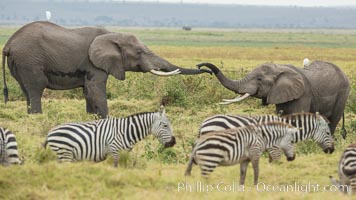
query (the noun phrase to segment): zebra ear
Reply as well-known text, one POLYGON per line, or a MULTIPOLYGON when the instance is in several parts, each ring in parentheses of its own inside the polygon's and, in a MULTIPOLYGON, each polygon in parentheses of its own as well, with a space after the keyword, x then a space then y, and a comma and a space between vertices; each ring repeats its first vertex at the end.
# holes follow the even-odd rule
POLYGON ((159 111, 161 116, 165 114, 165 109, 163 105, 160 106, 160 111, 159 111))
POLYGON ((322 116, 319 112, 315 112, 317 113, 315 114, 317 118, 325 120, 326 123, 329 124, 330 124, 330 120, 323 115, 322 116))

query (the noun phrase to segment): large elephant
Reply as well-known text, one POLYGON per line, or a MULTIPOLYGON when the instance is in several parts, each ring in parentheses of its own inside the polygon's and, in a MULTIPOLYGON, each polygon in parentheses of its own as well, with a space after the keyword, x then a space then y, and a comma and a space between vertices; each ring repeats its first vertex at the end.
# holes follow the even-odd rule
POLYGON ((211 69, 223 86, 230 90, 243 95, 232 100, 225 100, 225 104, 240 101, 250 96, 262 99, 262 105, 272 104, 276 104, 276 111, 283 114, 283 115, 305 111, 306 112, 318 112, 327 117, 330 122, 329 125, 332 135, 338 123, 343 115, 344 110, 350 90, 350 86, 349 81, 345 74, 335 65, 331 63, 320 61, 316 61, 304 68, 300 68, 290 65, 283 65, 268 63, 262 64, 249 73, 242 80, 229 80, 215 65, 208 63, 202 63, 197 66, 200 67, 205 66, 211 69))
MULTIPOLYGON (((70 29, 65 28, 49 22, 34 22, 24 26, 15 32, 3 48, 3 74, 5 69, 5 58, 7 57, 8 65, 12 75, 18 82, 26 98, 28 107, 28 113, 41 113, 41 98, 45 88, 57 90, 62 90, 83 87, 86 101, 86 112, 98 114, 103 117, 107 116, 108 112, 106 94, 106 84, 109 75, 113 75, 116 79, 125 80, 125 71, 144 72, 150 72, 154 74, 164 76, 178 74, 199 74, 205 72, 210 72, 209 70, 191 69, 180 68, 172 64, 155 54, 142 43, 138 38, 131 34, 125 33, 113 33, 104 28, 96 27, 89 27, 70 29)), ((4 89, 5 103, 8 99, 8 93, 4 75, 4 89)))

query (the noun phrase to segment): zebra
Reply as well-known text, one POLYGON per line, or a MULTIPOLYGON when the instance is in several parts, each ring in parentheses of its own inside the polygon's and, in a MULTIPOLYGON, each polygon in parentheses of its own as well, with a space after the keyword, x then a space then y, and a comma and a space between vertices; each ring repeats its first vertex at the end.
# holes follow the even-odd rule
POLYGON ((349 145, 344 151, 340 159, 338 166, 338 173, 340 181, 339 181, 335 179, 331 176, 330 177, 332 184, 336 186, 341 192, 345 193, 352 194, 352 192, 356 193, 356 143, 352 143, 354 144, 349 145))
POLYGON ((114 167, 118 166, 119 151, 132 149, 134 144, 145 138, 147 135, 152 134, 157 137, 160 143, 164 145, 165 148, 174 146, 176 142, 171 126, 170 122, 162 106, 159 112, 148 112, 135 114, 124 118, 108 118, 95 121, 63 124, 56 127, 49 131, 47 138, 45 142, 44 146, 48 145, 57 155, 58 161, 73 162, 83 160, 88 160, 98 162, 105 160, 108 154, 113 155, 114 167))
MULTIPOLYGON (((318 143, 325 153, 332 153, 334 150, 334 141, 330 129, 328 125, 329 121, 323 116, 316 112, 315 114, 311 113, 298 113, 287 115, 280 117, 273 115, 259 115, 250 117, 239 115, 216 115, 208 118, 203 121, 200 127, 199 132, 199 137, 203 135, 212 131, 220 131, 233 128, 272 121, 284 122, 299 128, 299 130, 294 136, 294 140, 296 143, 304 140, 311 139, 318 143)), ((273 147, 268 149, 269 157, 269 161, 278 160, 281 156, 281 151, 277 148, 273 147)))
POLYGON ((208 133, 197 139, 194 146, 185 174, 187 176, 190 176, 193 164, 199 165, 201 169, 201 173, 203 177, 208 177, 218 165, 227 166, 240 163, 240 184, 243 185, 245 181, 246 173, 248 164, 251 160, 254 171, 254 184, 256 185, 258 181, 259 167, 258 168, 259 158, 264 150, 273 146, 279 146, 284 152, 288 160, 291 161, 295 159, 295 153, 293 141, 293 136, 298 130, 297 128, 285 123, 279 122, 268 122, 270 123, 256 124, 234 129, 229 129, 222 131, 208 133))
POLYGON ((23 164, 22 160, 19 157, 17 146, 16 138, 12 131, 8 130, 10 129, 0 127, 0 164, 4 165, 19 164, 23 164))

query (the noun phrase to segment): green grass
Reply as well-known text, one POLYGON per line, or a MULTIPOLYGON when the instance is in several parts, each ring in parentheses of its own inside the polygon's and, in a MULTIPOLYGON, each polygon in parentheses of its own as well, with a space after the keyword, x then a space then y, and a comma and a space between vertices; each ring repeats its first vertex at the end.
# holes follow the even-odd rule
MULTIPOLYGON (((260 192, 250 186, 253 181, 252 167, 249 167, 246 181, 247 191, 231 191, 219 192, 216 187, 221 181, 228 185, 239 181, 239 166, 227 167, 219 167, 208 180, 201 179, 199 167, 194 166, 191 177, 183 177, 189 154, 200 124, 203 119, 214 114, 234 113, 247 115, 252 114, 274 113, 274 106, 262 107, 258 99, 250 99, 238 104, 223 106, 216 104, 223 98, 231 98, 236 95, 222 87, 214 76, 204 74, 197 76, 177 76, 164 78, 142 73, 128 73, 127 80, 119 81, 111 77, 108 82, 107 91, 110 116, 121 117, 140 112, 157 110, 163 96, 168 97, 167 113, 171 121, 177 141, 176 147, 164 150, 155 138, 150 137, 136 145, 131 152, 121 154, 119 168, 113 168, 111 158, 101 163, 82 162, 59 164, 52 152, 41 148, 47 133, 52 127, 62 123, 69 122, 93 120, 95 116, 85 113, 85 103, 81 89, 62 91, 46 90, 43 99, 43 114, 30 115, 26 114, 26 103, 17 83, 6 68, 6 77, 9 88, 10 101, 6 106, 0 97, 0 126, 9 128, 16 134, 20 153, 25 159, 25 166, 0 167, 0 199, 161 199, 165 198, 174 199, 224 199, 228 198, 253 199, 352 199, 335 192, 321 192, 324 186, 330 185, 329 175, 337 176, 337 163, 344 148, 349 144, 356 141, 356 87, 355 83, 356 77, 356 37, 353 31, 291 31, 285 30, 277 31, 257 30, 253 31, 241 30, 194 30, 190 32, 170 29, 127 29, 111 28, 115 31, 134 32, 156 53, 178 65, 192 67, 201 62, 211 62, 223 67, 228 76, 238 79, 262 62, 288 63, 300 66, 305 57, 314 60, 328 60, 340 66, 350 79, 353 87, 346 112, 346 127, 349 133, 346 141, 340 138, 340 126, 336 132, 337 137, 336 150, 332 155, 324 154, 318 146, 311 142, 297 144, 297 159, 288 163, 285 158, 276 163, 269 163, 266 154, 261 158, 260 169, 260 182, 272 185, 291 185, 320 184, 320 190, 316 192, 260 192), (214 188, 212 192, 198 192, 194 185, 201 182, 205 186, 214 188), (191 192, 178 190, 178 184, 187 183, 193 187, 191 192)), ((0 45, 1 49, 16 28, 0 28, 0 45)))

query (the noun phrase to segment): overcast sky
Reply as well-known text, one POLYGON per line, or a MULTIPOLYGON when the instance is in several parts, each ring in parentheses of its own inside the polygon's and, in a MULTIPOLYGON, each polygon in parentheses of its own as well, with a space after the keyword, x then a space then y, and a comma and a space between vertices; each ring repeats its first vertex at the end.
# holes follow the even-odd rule
MULTIPOLYGON (((288 6, 292 5, 303 6, 350 6, 356 6, 356 0, 125 0, 126 2, 131 1, 148 1, 153 2, 151 1, 168 2, 175 3, 183 1, 183 3, 203 3, 224 4, 236 4, 257 5, 279 5, 288 6)), ((120 1, 122 0, 118 0, 116 1, 120 1)))

